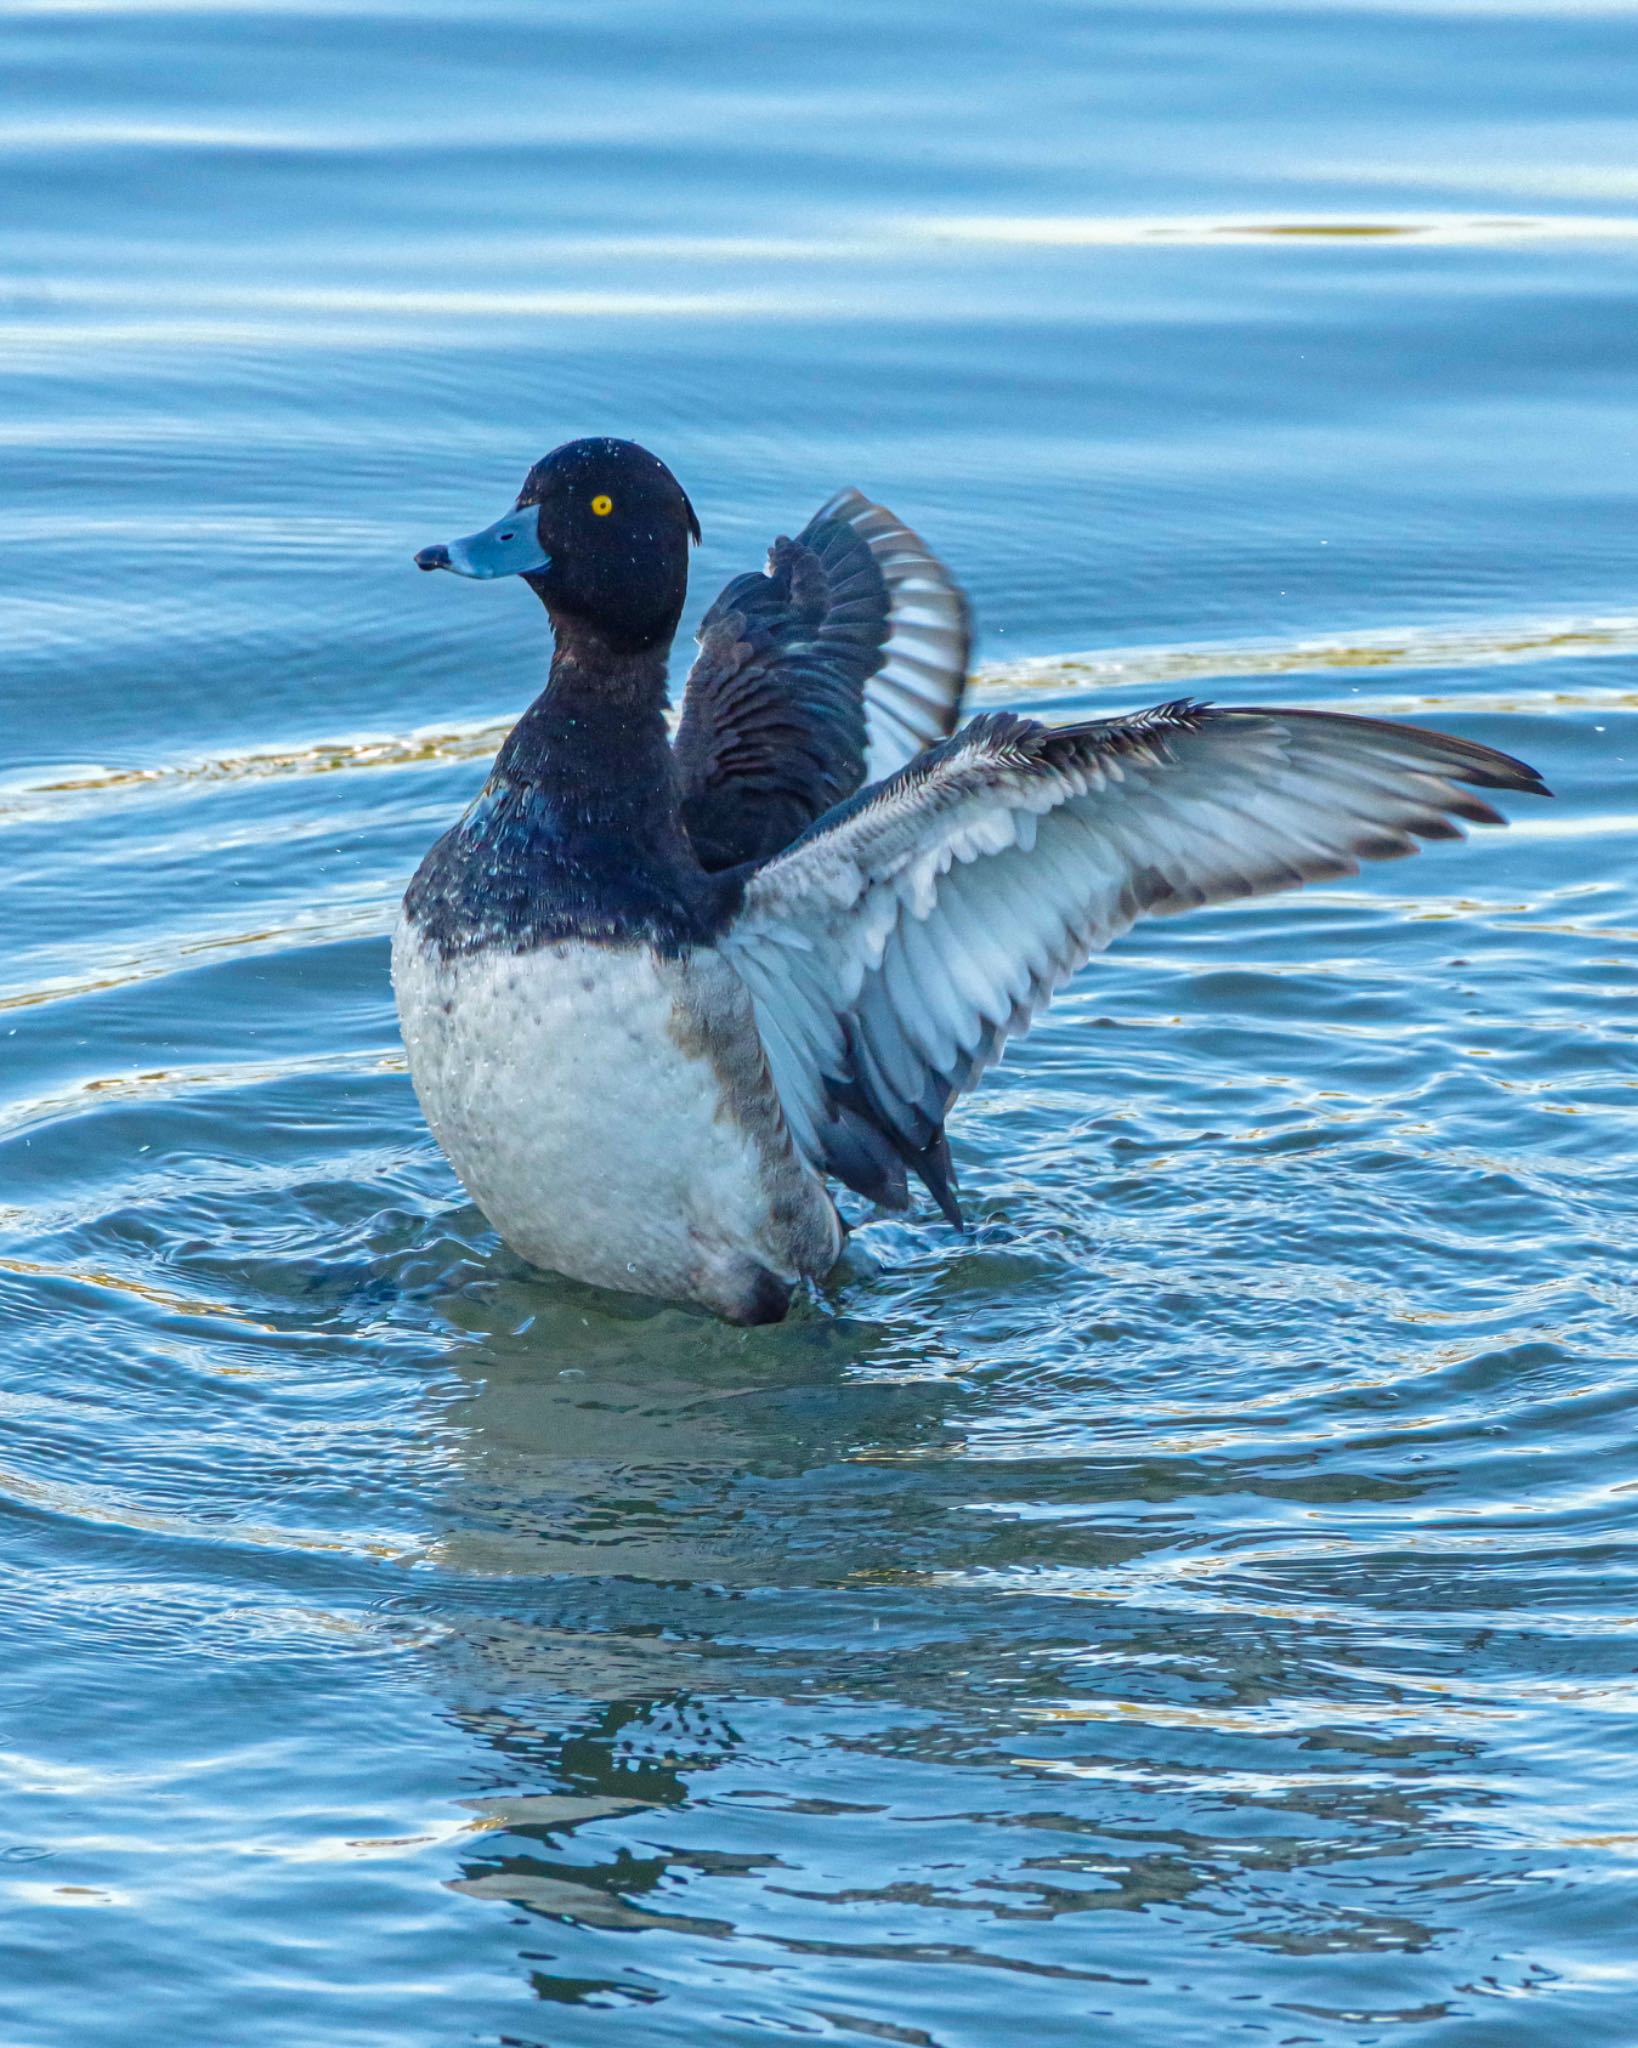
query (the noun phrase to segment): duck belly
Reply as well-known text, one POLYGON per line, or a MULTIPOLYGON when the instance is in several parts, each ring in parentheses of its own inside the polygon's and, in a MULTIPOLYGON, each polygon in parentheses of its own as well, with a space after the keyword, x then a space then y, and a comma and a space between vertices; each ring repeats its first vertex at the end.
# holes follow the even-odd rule
POLYGON ((467 1191, 505 1241, 530 1262, 599 1286, 701 1303, 736 1321, 778 1320, 798 1279, 826 1273, 840 1252, 840 1226, 824 1185, 795 1153, 767 1068, 748 994, 730 967, 708 951, 664 959, 647 947, 557 941, 523 953, 483 950, 445 957, 404 918, 394 942, 394 982, 411 1073, 426 1117, 467 1191))

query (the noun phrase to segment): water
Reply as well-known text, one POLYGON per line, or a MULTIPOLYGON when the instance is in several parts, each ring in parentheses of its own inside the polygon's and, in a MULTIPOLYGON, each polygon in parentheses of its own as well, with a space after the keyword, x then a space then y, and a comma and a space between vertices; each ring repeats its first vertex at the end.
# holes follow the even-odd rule
POLYGON ((198 5, 23 0, 3 17, 0 533, 4 536, 0 1087, 0 2040, 9 2048, 674 2043, 1396 2043, 1431 2048, 1638 2042, 1634 1453, 1635 521, 1632 338, 1638 318, 1638 9, 1632 5, 743 3, 198 5), (1085 977, 956 1122, 971 1240, 921 1214, 868 1227, 828 1309, 752 1334, 535 1277, 498 1249, 428 1142, 396 1049, 384 939, 398 891, 535 685, 543 648, 528 594, 415 576, 412 549, 495 516, 532 458, 576 432, 644 438, 679 470, 705 521, 693 608, 841 483, 878 491, 943 549, 974 592, 986 664, 979 698, 1062 714, 1196 692, 1424 715, 1536 762, 1560 794, 1501 833, 1333 889, 1145 928, 1085 977))

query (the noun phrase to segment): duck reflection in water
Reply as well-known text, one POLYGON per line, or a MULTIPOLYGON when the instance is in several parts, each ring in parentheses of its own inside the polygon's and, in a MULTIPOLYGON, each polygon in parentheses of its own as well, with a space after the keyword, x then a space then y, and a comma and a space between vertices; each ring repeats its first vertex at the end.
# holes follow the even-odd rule
POLYGON ((674 1310, 597 1315, 583 1290, 493 1265, 445 1310, 463 1335, 454 1360, 468 1391, 448 1417, 453 1479, 437 1547, 438 1683, 486 1759, 461 1797, 474 1822, 453 1884, 489 1909, 522 1912, 519 1958, 541 1999, 571 2005, 683 2003, 743 1969, 748 2011, 767 1972, 769 2005, 871 2013, 911 2011, 929 1973, 997 1970, 1028 2008, 1029 1988, 1144 1980, 1171 1914, 1207 1914, 1218 1934, 1302 1948, 1316 1913, 1336 1954, 1422 1953, 1434 1928, 1358 1893, 1359 1857, 1408 1857, 1439 1838, 1450 1802, 1471 1797, 1480 1746, 1428 1729, 1359 1737, 1345 1685, 1278 1702, 1279 1673, 1324 1671, 1315 1644, 1347 1634, 1324 1618, 1180 1608, 1164 1564, 1201 1505, 1199 1462, 1188 1452, 1077 1458, 1067 1479, 1047 1456, 1020 1464, 984 1452, 985 1390, 941 1348, 937 1327, 790 1326, 749 1365, 738 1334, 674 1310), (1056 1583, 1067 1571, 1124 1585, 1120 1601, 1064 1599, 1056 1583))

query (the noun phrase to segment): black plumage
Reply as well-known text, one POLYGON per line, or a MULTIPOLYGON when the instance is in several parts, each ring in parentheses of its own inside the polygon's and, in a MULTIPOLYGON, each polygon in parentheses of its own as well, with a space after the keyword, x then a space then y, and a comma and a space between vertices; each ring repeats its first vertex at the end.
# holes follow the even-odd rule
MULTIPOLYGON (((418 926, 449 954, 496 944, 518 952, 564 938, 647 943, 666 955, 712 940, 734 914, 746 870, 775 854, 864 782, 877 722, 892 726, 900 755, 953 728, 965 684, 968 634, 964 599, 934 556, 888 511, 850 490, 832 498, 795 538, 775 541, 765 570, 735 577, 705 614, 674 744, 665 724, 667 662, 686 591, 687 542, 700 536, 694 509, 667 468, 636 443, 599 439, 568 444, 532 467, 502 528, 507 542, 531 522, 547 566, 523 574, 550 614, 556 642, 549 683, 511 731, 480 797, 424 858, 405 901, 418 926)), ((422 567, 455 568, 450 546, 419 554, 422 567)))

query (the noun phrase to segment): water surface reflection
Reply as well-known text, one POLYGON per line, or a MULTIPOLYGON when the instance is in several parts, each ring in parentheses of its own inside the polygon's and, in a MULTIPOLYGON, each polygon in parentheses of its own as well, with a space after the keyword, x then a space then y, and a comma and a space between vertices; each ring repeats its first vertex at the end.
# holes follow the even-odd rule
POLYGON ((1246 1946, 1302 1957, 1313 2016, 1378 2021, 1445 2010, 1475 1954, 1471 1933, 1531 1882, 1528 1857, 1497 1842, 1498 1724, 1518 1716, 1490 1691, 1501 1670, 1492 1625, 1447 1612, 1439 1575, 1371 1529, 1413 1527, 1428 1509, 1429 1482, 1413 1474, 1306 1483, 1281 1474, 1266 1440, 1217 1457, 1202 1444, 1168 1454, 1122 1442, 1118 1357, 1105 1367, 1112 1440, 1102 1456, 985 1445, 982 1410, 1006 1395, 1004 1359, 977 1385, 927 1326, 918 1350, 903 1325, 813 1317, 752 1341, 674 1311, 604 1314, 591 1298, 508 1271, 446 1305, 465 1340, 453 1356, 470 1393, 449 1412, 457 1464, 435 1557, 460 1586, 433 1595, 440 1682, 462 1727, 495 1754, 456 1889, 519 1915, 519 1953, 541 1998, 572 2004, 663 2001, 678 2034, 720 2009, 745 2026, 794 2010, 873 2037, 883 2010, 921 2015, 898 2039, 958 2040, 982 1998, 1047 2029, 1157 2001, 1185 1951, 1227 1997, 1246 1946), (1350 2004, 1357 1961, 1392 1954, 1405 1999, 1391 2010, 1350 2004), (966 1967, 1009 1974, 1007 1992, 964 1991, 966 1967))

